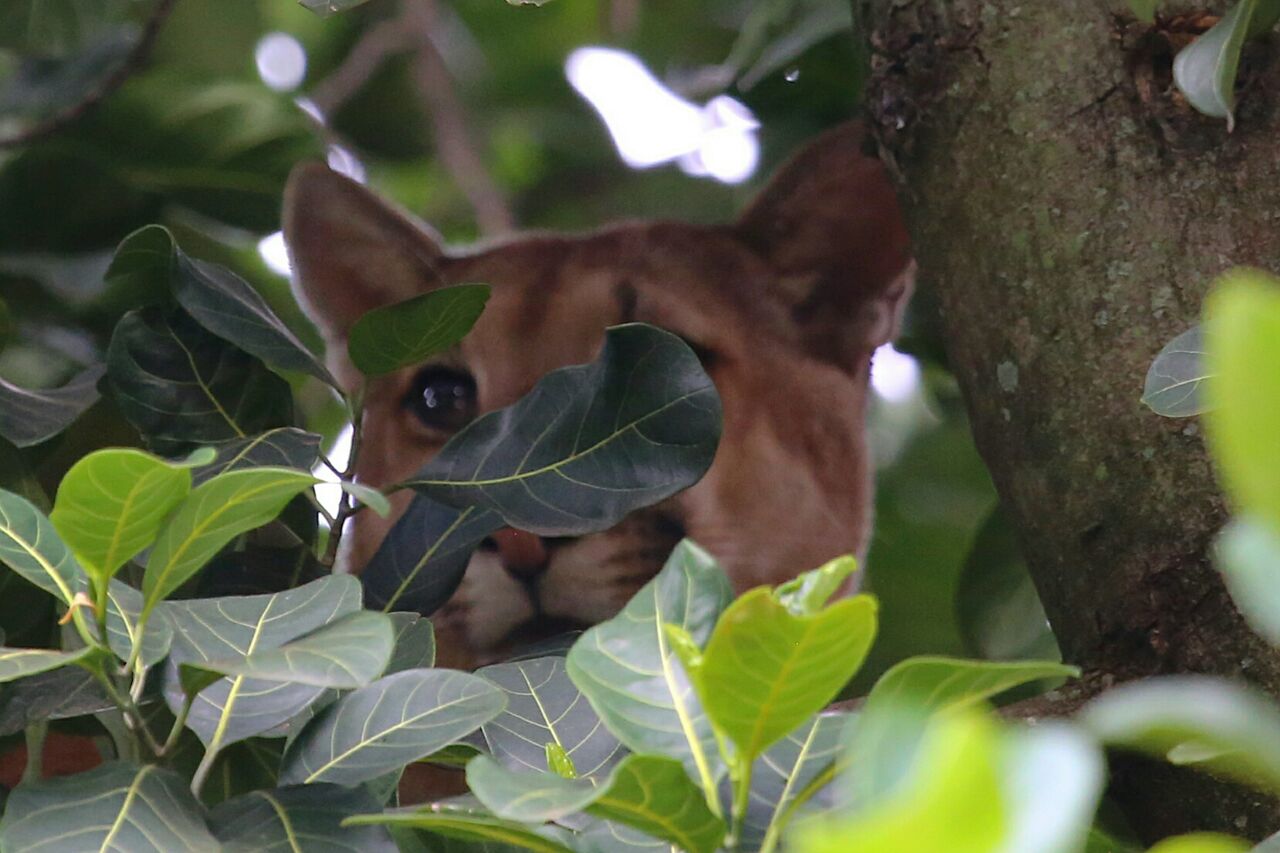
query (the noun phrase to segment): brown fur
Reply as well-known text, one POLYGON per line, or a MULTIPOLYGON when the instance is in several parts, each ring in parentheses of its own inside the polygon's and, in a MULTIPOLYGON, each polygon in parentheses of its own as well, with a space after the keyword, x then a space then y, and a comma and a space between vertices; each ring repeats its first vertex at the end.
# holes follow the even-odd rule
MULTIPOLYGON (((620 223, 583 235, 528 234, 468 251, 446 251, 436 237, 359 186, 318 164, 297 167, 286 194, 285 225, 300 300, 324 333, 331 369, 351 389, 359 379, 345 355, 345 333, 361 313, 450 283, 485 282, 494 289, 488 306, 472 334, 438 361, 475 377, 480 414, 514 403, 549 370, 594 358, 607 326, 636 319, 680 334, 701 352, 724 403, 724 434, 715 462, 701 483, 657 507, 635 514, 610 531, 576 540, 542 542, 496 537, 496 547, 479 550, 458 593, 436 619, 445 663, 468 666, 498 658, 544 618, 587 625, 610 616, 657 571, 670 547, 687 534, 720 558, 738 592, 756 585, 778 583, 841 553, 864 553, 870 529, 871 479, 864 424, 871 353, 894 335, 912 284, 908 244, 891 186, 879 162, 861 154, 859 129, 852 124, 821 135, 784 168, 735 225, 707 226, 665 222, 620 223)), ((424 426, 403 404, 419 367, 371 380, 366 397, 365 443, 356 468, 360 479, 377 487, 407 478, 440 448, 450 435, 424 426)), ((343 556, 357 570, 367 562, 393 522, 362 513, 343 556)))

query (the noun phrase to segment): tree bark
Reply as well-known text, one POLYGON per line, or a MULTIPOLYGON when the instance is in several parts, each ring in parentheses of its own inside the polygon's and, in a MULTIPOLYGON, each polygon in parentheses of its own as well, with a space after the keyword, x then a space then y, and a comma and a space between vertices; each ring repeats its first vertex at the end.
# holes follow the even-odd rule
MULTIPOLYGON (((1160 418, 1140 404, 1146 369, 1163 344, 1198 321, 1202 298, 1215 276, 1237 263, 1280 270, 1280 179, 1280 59, 1268 40, 1247 49, 1236 129, 1193 112, 1171 86, 1171 56, 1205 21, 1199 15, 1167 16, 1154 29, 1135 21, 1122 0, 1064 4, 1018 0, 853 0, 875 59, 867 99, 881 147, 900 177, 926 297, 935 301, 951 365, 965 395, 976 440, 1022 543, 1030 569, 1067 660, 1102 676, 1095 684, 1176 671, 1242 677, 1280 696, 1280 656, 1244 626, 1211 562, 1210 546, 1227 513, 1196 421, 1160 418)), ((1269 799, 1187 772, 1122 761, 1114 769, 1112 791, 1143 838, 1206 827, 1257 837, 1280 826, 1280 809, 1269 799)))

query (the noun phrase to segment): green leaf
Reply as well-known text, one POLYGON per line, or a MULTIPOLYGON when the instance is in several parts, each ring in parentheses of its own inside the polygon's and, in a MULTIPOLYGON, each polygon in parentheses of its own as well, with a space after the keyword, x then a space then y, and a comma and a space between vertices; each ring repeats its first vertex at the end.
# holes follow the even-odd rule
POLYGON ((109 699, 92 673, 80 667, 69 667, 51 670, 25 678, 5 686, 0 692, 0 737, 18 734, 32 723, 77 717, 115 709, 115 703, 109 699))
POLYGON ((1252 849, 1257 850, 1262 848, 1254 848, 1246 841, 1221 834, 1204 832, 1206 833, 1195 833, 1164 839, 1149 849, 1148 853, 1244 853, 1252 849))
POLYGON ((202 568, 224 546, 237 536, 271 521, 293 497, 319 481, 307 472, 288 469, 253 468, 223 473, 196 488, 179 506, 161 533, 148 559, 143 581, 143 591, 149 608, 175 590, 202 568))
POLYGON ((128 278, 133 285, 152 292, 172 292, 181 306, 204 328, 279 370, 291 370, 309 374, 334 387, 337 383, 311 352, 270 308, 260 294, 245 281, 225 267, 191 258, 180 249, 169 230, 161 225, 148 225, 132 233, 120 243, 106 276, 113 279, 128 278))
POLYGON ((867 801, 896 788, 919 750, 923 727, 931 715, 976 704, 1020 685, 1041 679, 1079 675, 1076 668, 1053 662, 983 662, 934 657, 915 657, 895 665, 878 680, 870 693, 854 726, 846 758, 847 763, 859 769, 846 774, 854 801, 867 801))
POLYGON ((1259 0, 1240 0, 1211 29, 1199 37, 1175 57, 1173 68, 1174 82, 1193 107, 1208 116, 1227 119, 1228 131, 1234 128, 1235 83, 1242 48, 1251 28, 1259 0))
POLYGON ((433 628, 430 620, 415 613, 398 612, 389 614, 395 632, 393 652, 384 672, 385 676, 409 669, 433 667, 435 657, 435 645, 433 628))
POLYGON ((356 499, 359 503, 384 519, 391 514, 391 505, 388 499, 383 493, 376 489, 354 481, 341 480, 338 484, 342 490, 356 499))
POLYGON ((299 0, 302 6, 320 15, 325 16, 350 9, 363 4, 369 0, 299 0))
POLYGON ((489 535, 505 525, 496 513, 471 508, 458 510, 415 493, 405 512, 395 524, 361 574, 360 579, 365 588, 367 605, 385 610, 411 610, 430 615, 445 604, 460 585, 473 550, 489 535))
MULTIPOLYGON (((164 675, 164 697, 173 713, 177 713, 186 699, 178 675, 180 664, 241 657, 277 647, 361 609, 359 582, 347 575, 328 576, 296 589, 271 595, 165 602, 175 633, 173 647, 164 675)), ((235 676, 223 678, 201 691, 192 705, 187 725, 210 750, 268 731, 293 718, 325 692, 319 687, 235 676)))
POLYGON ((596 817, 622 823, 694 853, 712 853, 726 834, 725 823, 708 809, 704 792, 690 780, 679 761, 665 757, 633 754, 624 758, 600 784, 586 779, 568 779, 547 772, 518 772, 505 768, 489 756, 479 755, 467 765, 467 783, 474 794, 497 816, 523 823, 552 821, 582 810, 596 817))
POLYGON ((622 745, 604 725, 590 704, 568 676, 563 657, 544 657, 482 668, 477 673, 502 689, 508 698, 505 709, 481 728, 490 751, 498 762, 513 769, 546 770, 546 746, 555 745, 562 749, 580 778, 606 772, 622 755, 622 745))
POLYGON ((1280 792, 1280 713, 1270 699, 1245 688, 1209 677, 1175 676, 1117 686, 1089 704, 1080 718, 1086 727, 1106 743, 1131 747, 1181 763, 1188 763, 1274 792, 1280 792))
POLYGON ((60 433, 99 399, 97 384, 105 372, 105 366, 98 365, 85 370, 59 388, 45 390, 23 389, 0 378, 0 436, 20 448, 41 443, 60 433))
POLYGON ((567 673, 614 735, 633 751, 675 756, 684 762, 685 769, 709 792, 725 770, 711 724, 663 629, 664 622, 684 628, 697 643, 705 643, 732 595, 727 578, 712 557, 688 539, 676 547, 661 572, 635 595, 619 615, 590 629, 579 638, 566 657, 567 673))
POLYGON ((379 805, 367 791, 325 784, 256 791, 225 801, 212 810, 209 817, 210 828, 222 846, 223 853, 255 853, 267 850, 295 851, 314 849, 337 853, 343 849, 356 853, 395 853, 396 847, 386 829, 378 826, 341 826, 346 817, 378 809, 379 805))
MULTIPOLYGON (((1056 722, 1042 722, 1033 727, 1003 731, 1000 761, 1001 788, 1008 821, 1003 849, 1020 853, 1060 853, 1084 849, 1106 780, 1106 763, 1099 746, 1089 735, 1074 726, 1056 722)), ((1113 847, 1112 853, 1123 853, 1113 847)))
POLYGON ((66 605, 70 605, 81 583, 87 583, 87 577, 70 550, 58 535, 52 523, 27 500, 4 490, 0 490, 0 560, 30 582, 59 598, 66 605))
POLYGON ((1187 417, 1203 413, 1205 408, 1201 393, 1201 385, 1207 377, 1204 361, 1203 331, 1199 325, 1172 339, 1157 355, 1148 371, 1142 401, 1157 414, 1168 417, 1187 417))
POLYGON ((850 554, 833 559, 816 569, 804 572, 792 580, 778 586, 776 590, 777 598, 793 616, 808 616, 820 612, 839 589, 857 570, 857 560, 850 554))
POLYGON ((995 724, 979 712, 939 715, 924 733, 923 742, 901 786, 891 794, 853 815, 809 822, 799 827, 787 849, 802 853, 922 853, 945 850, 949 853, 988 853, 1001 848, 1007 824, 999 776, 999 739, 995 724))
POLYGON ((1139 20, 1152 25, 1155 21, 1155 11, 1159 4, 1159 0, 1128 0, 1130 8, 1133 13, 1139 20))
POLYGON ((227 471, 256 467, 290 468, 300 470, 311 470, 319 458, 321 436, 295 428, 290 427, 276 429, 242 439, 221 443, 216 448, 216 457, 212 462, 193 470, 193 485, 198 486, 218 475, 227 471))
POLYGON ((1235 518, 1218 537, 1216 548, 1216 562, 1226 581, 1233 600, 1251 626, 1275 645, 1280 645, 1280 585, 1276 584, 1280 576, 1280 535, 1275 528, 1246 516, 1235 518))
POLYGON ((112 396, 127 419, 142 433, 150 448, 161 454, 181 454, 198 445, 239 439, 290 423, 292 415, 292 396, 288 384, 255 358, 202 328, 184 312, 153 307, 128 313, 117 323, 107 352, 108 378, 112 396))
POLYGON ((1240 269, 1222 276, 1206 300, 1206 339, 1210 380, 1205 386, 1211 410, 1205 420, 1210 445, 1226 489, 1237 507, 1280 530, 1280 442, 1275 439, 1280 433, 1280 281, 1262 272, 1240 269))
POLYGON ((465 284, 437 289, 402 302, 368 311, 353 324, 348 335, 348 353, 354 365, 365 375, 377 376, 419 363, 456 345, 472 328, 482 312, 490 294, 489 285, 465 284))
POLYGON ((0 830, 0 847, 12 851, 48 849, 55 838, 59 849, 171 853, 175 851, 217 851, 220 847, 205 826, 200 806, 191 795, 186 782, 172 771, 149 765, 140 767, 111 762, 84 773, 19 786, 9 796, 0 830))
POLYGON ((290 784, 328 781, 349 786, 364 782, 435 752, 472 731, 501 712, 505 702, 503 693, 482 678, 452 670, 409 670, 386 677, 340 698, 317 715, 288 747, 281 768, 281 782, 290 784))
POLYGON ((817 792, 808 788, 821 774, 829 780, 840 748, 844 741, 852 716, 846 713, 826 713, 817 715, 777 742, 756 759, 752 768, 750 798, 741 836, 744 846, 750 849, 758 848, 767 836, 778 837, 785 828, 792 811, 817 792))
POLYGON ((843 599, 809 616, 795 616, 770 588, 756 588, 734 601, 722 615, 707 645, 696 681, 706 711, 715 726, 735 743, 742 761, 752 761, 771 745, 830 703, 861 666, 876 634, 877 600, 865 594, 843 599))
POLYGON ((218 674, 214 679, 223 675, 241 676, 254 679, 340 689, 352 689, 365 686, 380 675, 390 659, 394 637, 391 620, 383 614, 363 611, 347 615, 285 644, 237 657, 220 658, 186 665, 218 674))
POLYGON ((718 394, 691 349, 673 334, 644 325, 632 324, 609 329, 601 356, 594 362, 553 371, 542 378, 531 392, 511 407, 482 416, 452 438, 408 484, 428 496, 453 506, 490 508, 513 527, 546 536, 578 535, 607 529, 635 509, 658 502, 699 480, 715 455, 721 426, 721 409, 718 394))
MULTIPOLYGON (((121 660, 127 661, 136 645, 141 641, 138 658, 144 666, 151 666, 164 658, 170 649, 173 637, 173 628, 164 607, 160 607, 151 614, 145 625, 141 624, 141 615, 144 608, 142 593, 113 578, 108 584, 107 597, 107 644, 121 660)), ((89 628, 96 631, 96 625, 89 628)))
POLYGON ((424 808, 398 809, 378 813, 355 816, 344 821, 345 825, 379 824, 394 827, 409 827, 428 831, 447 838, 480 843, 499 843, 539 853, 576 853, 573 849, 524 825, 465 808, 452 808, 445 804, 434 804, 424 808))
POLYGON ((0 682, 8 682, 73 664, 94 652, 94 648, 86 647, 70 652, 41 649, 9 648, 0 647, 0 682))
POLYGON ((190 493, 191 471, 142 451, 129 448, 109 448, 96 451, 80 459, 66 474, 59 486, 50 521, 100 587, 127 561, 153 543, 169 513, 190 493))

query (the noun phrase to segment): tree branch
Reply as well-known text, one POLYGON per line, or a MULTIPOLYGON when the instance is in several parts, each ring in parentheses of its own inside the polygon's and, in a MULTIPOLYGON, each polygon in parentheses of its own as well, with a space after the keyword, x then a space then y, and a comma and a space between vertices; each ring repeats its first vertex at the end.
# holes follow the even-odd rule
POLYGON ((0 138, 0 149, 22 146, 51 135, 79 120, 124 84, 145 62, 163 25, 173 10, 177 0, 159 0, 144 26, 137 42, 129 53, 112 72, 101 78, 96 85, 83 95, 78 101, 10 136, 0 138))
POLYGON ((338 109, 360 90, 390 56, 412 49, 413 43, 404 30, 402 22, 397 18, 389 18, 371 27, 360 37, 339 66, 328 76, 317 84, 310 93, 311 100, 325 117, 338 109))

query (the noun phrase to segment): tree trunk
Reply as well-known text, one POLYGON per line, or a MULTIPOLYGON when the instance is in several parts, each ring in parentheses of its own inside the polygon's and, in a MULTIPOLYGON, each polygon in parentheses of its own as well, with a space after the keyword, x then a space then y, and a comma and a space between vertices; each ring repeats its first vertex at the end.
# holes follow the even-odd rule
MULTIPOLYGON (((1209 557, 1211 542, 1227 515, 1196 420, 1159 418, 1139 403, 1147 367, 1164 343, 1197 322, 1202 298, 1214 277, 1236 263, 1280 270, 1280 174, 1280 62, 1272 42, 1249 48, 1235 130, 1191 111, 1171 87, 1171 55, 1203 21, 1169 17, 1155 29, 1134 21, 1124 2, 1049 3, 1020 0, 854 0, 875 59, 867 98, 877 136, 901 179, 926 297, 936 302, 948 354, 966 398, 978 447, 1021 538, 1028 563, 1066 658, 1094 673, 1093 684, 1169 672, 1203 672, 1245 678, 1280 695, 1280 656, 1249 631, 1232 605, 1209 557)), ((1186 772, 1123 761, 1115 768, 1112 792, 1145 839, 1205 826, 1257 837, 1280 824, 1274 801, 1186 772)))

